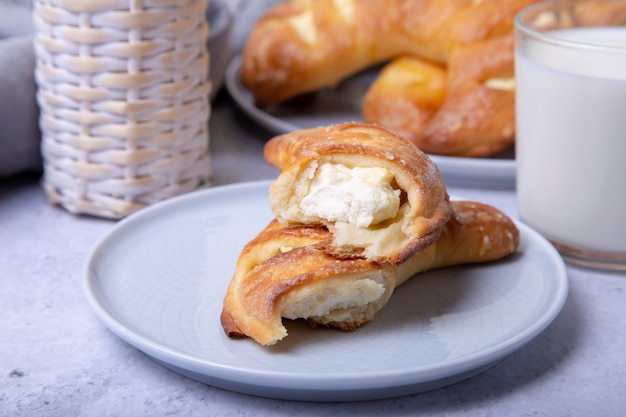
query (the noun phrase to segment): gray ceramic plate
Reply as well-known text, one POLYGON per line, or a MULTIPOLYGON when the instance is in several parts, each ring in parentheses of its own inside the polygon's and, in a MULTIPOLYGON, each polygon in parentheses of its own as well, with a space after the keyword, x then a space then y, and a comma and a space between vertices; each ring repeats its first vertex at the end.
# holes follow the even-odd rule
POLYGON ((243 393, 281 399, 316 401, 354 401, 395 397, 430 390, 463 380, 484 370, 530 341, 546 328, 558 314, 566 299, 568 286, 564 264, 558 254, 546 240, 523 224, 517 224, 521 231, 521 245, 517 254, 503 261, 484 265, 455 267, 427 273, 414 277, 396 291, 389 302, 368 326, 351 333, 325 329, 311 329, 301 322, 287 322, 288 337, 273 347, 263 347, 248 339, 232 340, 224 336, 219 319, 223 298, 241 248, 273 218, 267 201, 269 182, 252 182, 214 188, 171 199, 142 210, 120 222, 96 247, 88 263, 85 280, 88 297, 96 313, 115 334, 172 370, 210 385, 243 393))

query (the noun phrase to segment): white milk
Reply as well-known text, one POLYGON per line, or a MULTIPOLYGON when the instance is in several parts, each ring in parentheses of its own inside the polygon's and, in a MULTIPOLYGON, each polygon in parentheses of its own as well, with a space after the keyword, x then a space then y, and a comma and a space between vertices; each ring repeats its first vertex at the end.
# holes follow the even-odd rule
MULTIPOLYGON (((575 52, 555 45, 538 44, 533 40, 526 41, 521 52, 519 38, 516 59, 517 99, 517 124, 516 155, 518 167, 517 187, 520 215, 523 220, 551 240, 568 245, 595 251, 626 252, 626 50, 612 56, 606 52, 588 51, 580 59, 580 51, 575 52)), ((592 43, 626 47, 626 28, 583 28, 553 32, 561 38, 592 43)))

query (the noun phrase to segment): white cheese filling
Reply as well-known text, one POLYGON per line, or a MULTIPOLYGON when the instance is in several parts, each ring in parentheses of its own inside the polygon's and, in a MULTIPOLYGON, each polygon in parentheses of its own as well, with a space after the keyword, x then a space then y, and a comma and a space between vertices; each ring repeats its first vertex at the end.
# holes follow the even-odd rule
POLYGON ((359 167, 349 168, 342 164, 322 164, 315 172, 310 184, 308 194, 300 201, 300 210, 307 216, 315 216, 328 221, 349 223, 361 228, 365 228, 393 218, 397 215, 400 205, 400 190, 393 189, 392 185, 393 175, 388 169, 379 167, 359 167))

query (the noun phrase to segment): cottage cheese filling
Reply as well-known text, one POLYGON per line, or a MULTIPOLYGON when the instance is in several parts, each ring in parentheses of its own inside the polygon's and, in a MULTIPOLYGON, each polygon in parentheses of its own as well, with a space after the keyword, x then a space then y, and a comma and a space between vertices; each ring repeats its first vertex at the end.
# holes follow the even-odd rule
POLYGON ((358 167, 350 168, 342 164, 322 164, 315 172, 311 180, 308 193, 300 202, 300 208, 305 215, 318 217, 328 221, 349 223, 361 228, 366 228, 397 216, 400 205, 400 190, 393 189, 391 182, 394 176, 388 169, 379 167, 358 167))

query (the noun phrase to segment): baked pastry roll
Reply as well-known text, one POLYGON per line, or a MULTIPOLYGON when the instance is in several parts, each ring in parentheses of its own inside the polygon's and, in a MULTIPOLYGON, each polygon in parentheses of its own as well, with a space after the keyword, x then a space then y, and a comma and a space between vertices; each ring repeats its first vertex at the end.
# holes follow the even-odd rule
POLYGON ((448 88, 446 98, 421 134, 411 137, 412 141, 425 152, 435 154, 474 157, 487 157, 502 151, 514 143, 515 129, 515 92, 514 63, 514 35, 511 33, 454 49, 450 55, 448 67, 448 88))
POLYGON ((519 244, 519 232, 514 223, 504 214, 493 207, 478 202, 452 202, 453 214, 436 242, 398 266, 359 259, 339 259, 325 252, 323 242, 331 236, 326 229, 283 225, 275 220, 242 250, 224 300, 221 321, 225 333, 232 338, 249 337, 262 345, 272 345, 287 336, 287 330, 283 324, 283 319, 305 319, 313 326, 322 325, 346 331, 353 331, 369 323, 389 300, 394 290, 414 275, 432 269, 461 264, 488 262, 500 259, 514 252, 519 244))
POLYGON ((301 225, 329 228, 333 237, 326 242, 327 251, 338 257, 361 257, 373 261, 400 264, 435 241, 451 213, 447 190, 436 165, 416 147, 400 137, 381 127, 356 123, 348 123, 334 126, 300 130, 275 137, 267 142, 264 150, 266 161, 282 171, 270 188, 269 199, 274 216, 284 225, 301 225))
POLYGON ((483 157, 492 155, 514 144, 515 116, 514 41, 511 33, 456 48, 450 52, 447 67, 425 61, 418 57, 402 57, 386 65, 366 93, 362 107, 363 118, 367 122, 382 125, 405 137, 426 153, 453 156, 483 157))
POLYGON ((369 87, 363 99, 361 108, 364 121, 381 125, 408 139, 417 145, 421 145, 420 140, 431 120, 445 101, 448 87, 448 73, 445 67, 415 56, 403 56, 392 61, 382 68, 378 76, 369 87))

